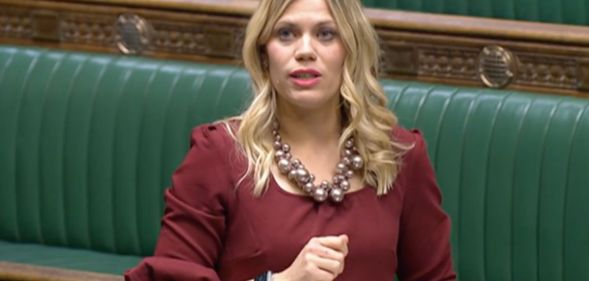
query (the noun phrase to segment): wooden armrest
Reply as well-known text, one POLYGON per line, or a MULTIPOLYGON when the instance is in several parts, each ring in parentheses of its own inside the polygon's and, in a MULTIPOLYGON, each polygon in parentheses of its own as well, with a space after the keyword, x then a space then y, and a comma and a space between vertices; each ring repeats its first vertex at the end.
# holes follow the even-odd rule
POLYGON ((120 281, 124 280, 122 276, 74 270, 31 265, 7 262, 0 262, 0 280, 21 281, 77 281, 81 280, 92 281, 120 281))

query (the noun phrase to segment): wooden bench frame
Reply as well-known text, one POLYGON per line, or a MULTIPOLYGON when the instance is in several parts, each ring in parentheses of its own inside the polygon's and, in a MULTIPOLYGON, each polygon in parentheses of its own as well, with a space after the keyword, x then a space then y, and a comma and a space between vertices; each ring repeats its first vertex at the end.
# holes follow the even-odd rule
POLYGON ((82 280, 89 281, 124 281, 123 277, 114 275, 107 274, 93 273, 81 271, 55 268, 51 267, 35 266, 23 264, 6 262, 0 262, 0 280, 7 281, 78 281, 82 280))

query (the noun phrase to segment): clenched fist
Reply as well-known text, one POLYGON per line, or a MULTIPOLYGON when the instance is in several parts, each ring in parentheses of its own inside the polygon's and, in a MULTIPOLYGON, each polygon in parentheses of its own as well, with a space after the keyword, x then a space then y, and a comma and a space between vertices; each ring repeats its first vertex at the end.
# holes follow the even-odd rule
POLYGON ((340 235, 338 236, 333 236, 315 237, 309 240, 289 267, 283 271, 273 275, 273 281, 332 281, 344 271, 345 259, 348 253, 348 235, 340 235))

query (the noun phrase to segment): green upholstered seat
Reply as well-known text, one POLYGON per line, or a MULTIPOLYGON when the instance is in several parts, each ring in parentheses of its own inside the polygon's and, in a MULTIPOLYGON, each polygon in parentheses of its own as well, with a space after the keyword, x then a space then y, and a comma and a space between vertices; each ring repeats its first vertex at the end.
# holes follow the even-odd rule
MULTIPOLYGON (((249 98, 249 78, 243 68, 42 49, 0 46, 0 260, 118 274, 152 252, 157 237, 163 206, 162 192, 188 147, 190 129, 196 125, 239 113, 249 98)), ((406 127, 418 127, 424 132, 444 197, 444 207, 453 219, 452 247, 457 269, 461 281, 490 280, 589 280, 589 225, 587 221, 589 195, 589 100, 565 97, 447 86, 399 81, 383 81, 392 108, 406 127)))
POLYGON ((454 0, 450 1, 426 0, 362 0, 367 7, 371 7, 385 9, 392 9, 422 12, 495 18, 554 23, 581 25, 589 25, 589 0, 454 0))

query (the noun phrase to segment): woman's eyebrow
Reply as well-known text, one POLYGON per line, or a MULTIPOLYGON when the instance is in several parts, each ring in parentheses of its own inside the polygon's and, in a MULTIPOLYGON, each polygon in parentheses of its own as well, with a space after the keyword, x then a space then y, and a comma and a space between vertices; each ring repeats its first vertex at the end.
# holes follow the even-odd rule
POLYGON ((294 27, 298 26, 294 23, 289 21, 286 21, 282 20, 284 21, 278 21, 275 25, 276 27, 280 26, 278 27, 294 27))
MULTIPOLYGON (((314 25, 322 25, 335 24, 335 21, 332 19, 326 18, 328 19, 322 18, 324 19, 315 20, 314 21, 312 17, 310 18, 306 18, 303 22, 307 23, 311 22, 314 25)), ((297 25, 297 22, 300 22, 289 18, 284 18, 286 19, 281 19, 276 22, 276 25, 281 24, 293 25, 297 25)))

